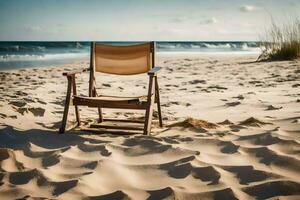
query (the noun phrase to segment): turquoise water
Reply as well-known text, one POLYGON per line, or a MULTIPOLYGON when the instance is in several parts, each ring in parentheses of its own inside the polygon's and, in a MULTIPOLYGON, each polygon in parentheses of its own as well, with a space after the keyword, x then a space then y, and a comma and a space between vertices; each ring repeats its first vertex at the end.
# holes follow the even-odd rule
MULTIPOLYGON (((68 63, 71 61, 89 58, 90 46, 90 42, 0 42, 0 70, 42 66, 47 66, 68 63)), ((258 54, 259 50, 258 43, 249 41, 213 42, 204 42, 156 42, 156 50, 158 54, 181 54, 185 53, 202 54, 212 54, 210 55, 219 54, 258 54)), ((138 42, 102 42, 104 43, 122 45, 126 45, 138 42)))

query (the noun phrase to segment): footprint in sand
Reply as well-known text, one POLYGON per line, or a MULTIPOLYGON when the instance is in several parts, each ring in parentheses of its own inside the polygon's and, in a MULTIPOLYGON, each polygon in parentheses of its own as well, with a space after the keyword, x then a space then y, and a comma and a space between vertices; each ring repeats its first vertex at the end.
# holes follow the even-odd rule
POLYGON ((243 95, 239 95, 235 97, 231 97, 234 98, 241 100, 244 100, 245 97, 243 95))
POLYGON ((283 108, 282 106, 280 107, 274 107, 273 105, 269 105, 265 110, 267 111, 272 110, 279 110, 283 108))
POLYGON ((32 113, 33 113, 34 116, 44 116, 45 110, 45 109, 38 107, 37 108, 31 107, 33 108, 28 108, 28 110, 32 113))
POLYGON ((192 84, 200 84, 198 83, 202 84, 206 84, 206 81, 204 80, 199 80, 197 79, 195 80, 190 81, 187 83, 192 84))
POLYGON ((8 116, 6 114, 0 113, 0 118, 6 119, 5 118, 8 116))
POLYGON ((23 115, 26 113, 30 112, 35 116, 44 116, 45 110, 45 109, 38 107, 37 108, 33 107, 20 107, 16 109, 16 111, 23 115))
POLYGON ((238 101, 234 102, 231 102, 224 104, 228 107, 232 107, 242 104, 238 101))
POLYGON ((17 101, 11 101, 8 103, 17 107, 24 107, 27 103, 25 101, 21 100, 20 101, 16 100, 17 101))
POLYGON ((213 85, 208 87, 210 89, 224 90, 227 90, 228 88, 217 85, 213 85))

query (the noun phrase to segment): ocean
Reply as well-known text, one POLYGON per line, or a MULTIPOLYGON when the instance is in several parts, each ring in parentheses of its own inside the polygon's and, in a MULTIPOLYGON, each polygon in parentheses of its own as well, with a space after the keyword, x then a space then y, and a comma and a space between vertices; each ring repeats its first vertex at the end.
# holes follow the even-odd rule
MULTIPOLYGON (((90 51, 90 42, 0 42, 0 70, 4 70, 13 69, 44 66, 51 66, 59 64, 66 64, 77 60, 88 59, 90 51)), ((190 54, 229 55, 233 54, 237 55, 250 54, 259 54, 260 50, 258 42, 244 41, 230 41, 232 42, 224 41, 213 42, 211 41, 207 42, 201 41, 196 42, 156 42, 156 50, 157 54, 190 54)), ((103 42, 103 43, 123 45, 131 44, 136 42, 103 42)))

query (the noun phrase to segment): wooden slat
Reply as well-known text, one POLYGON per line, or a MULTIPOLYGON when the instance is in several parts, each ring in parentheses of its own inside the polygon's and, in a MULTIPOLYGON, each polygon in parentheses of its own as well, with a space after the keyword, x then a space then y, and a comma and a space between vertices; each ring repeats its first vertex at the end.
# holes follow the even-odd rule
POLYGON ((86 72, 90 70, 89 68, 84 68, 86 69, 72 71, 70 72, 65 72, 61 75, 66 76, 70 76, 80 73, 86 72))
POLYGON ((97 128, 112 129, 127 130, 142 130, 140 131, 144 130, 143 128, 139 127, 131 127, 127 126, 111 125, 105 125, 97 124, 93 124, 89 127, 93 128, 97 128))
POLYGON ((142 130, 144 129, 143 124, 139 123, 126 122, 122 121, 109 121, 105 120, 101 123, 93 124, 90 125, 91 128, 100 128, 111 129, 128 130, 142 130))
POLYGON ((120 102, 122 103, 116 102, 110 102, 93 99, 84 100, 76 98, 73 99, 73 104, 76 105, 86 106, 91 107, 111 108, 118 109, 146 109, 147 107, 147 102, 144 102, 140 104, 130 103, 126 103, 120 102))
POLYGON ((115 102, 131 103, 138 102, 145 102, 147 101, 147 97, 146 95, 138 96, 133 96, 127 97, 123 96, 119 96, 101 95, 96 95, 92 97, 81 96, 73 95, 74 99, 79 99, 83 101, 86 100, 104 101, 115 102))
POLYGON ((111 121, 120 122, 124 122, 139 123, 144 123, 144 120, 135 120, 131 119, 133 120, 129 119, 117 119, 105 118, 105 121, 111 121))

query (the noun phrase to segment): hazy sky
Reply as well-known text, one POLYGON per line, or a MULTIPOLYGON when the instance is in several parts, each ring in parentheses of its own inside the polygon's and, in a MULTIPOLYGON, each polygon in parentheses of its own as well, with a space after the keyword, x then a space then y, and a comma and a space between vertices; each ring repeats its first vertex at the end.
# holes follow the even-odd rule
POLYGON ((300 18, 300 0, 150 0, 32 0, 0 0, 0 40, 85 40, 112 41, 163 40, 259 40, 259 35, 270 23, 271 15, 277 21, 282 22, 296 16, 300 18))

